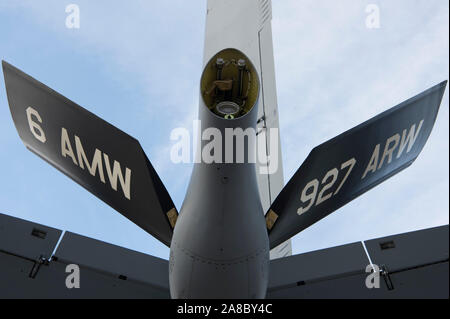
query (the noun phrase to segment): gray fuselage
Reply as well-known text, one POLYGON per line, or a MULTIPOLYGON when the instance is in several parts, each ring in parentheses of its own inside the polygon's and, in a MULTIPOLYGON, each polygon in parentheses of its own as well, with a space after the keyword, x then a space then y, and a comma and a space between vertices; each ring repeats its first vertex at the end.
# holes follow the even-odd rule
MULTIPOLYGON (((171 298, 264 298, 268 283, 269 261, 269 241, 257 183, 255 164, 247 152, 256 146, 245 137, 244 147, 236 140, 240 137, 234 139, 232 148, 226 146, 226 141, 221 141, 221 160, 210 163, 201 162, 195 164, 186 196, 175 227, 170 250, 169 278, 171 298), (233 151, 233 161, 227 160, 225 154, 231 150, 233 151), (239 161, 236 154, 240 154, 245 149, 244 161, 239 161)), ((254 131, 256 127, 258 108, 257 97, 253 99, 251 108, 244 114, 232 120, 223 118, 213 113, 205 103, 205 99, 200 97, 199 113, 203 132, 208 128, 214 128, 213 131, 224 138, 233 129, 254 131)), ((253 73, 253 85, 257 85, 259 96, 259 86, 258 77, 253 73)), ((211 141, 201 139, 201 151, 211 141)))

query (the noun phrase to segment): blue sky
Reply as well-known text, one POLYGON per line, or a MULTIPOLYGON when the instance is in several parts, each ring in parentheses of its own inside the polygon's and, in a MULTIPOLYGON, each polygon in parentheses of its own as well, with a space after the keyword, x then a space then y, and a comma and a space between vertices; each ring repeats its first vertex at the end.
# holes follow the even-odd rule
MULTIPOLYGON (((74 1, 81 9, 81 29, 67 29, 65 7, 70 3, 58 0, 26 1, 0 0, 0 57, 138 139, 164 182, 177 207, 181 207, 192 168, 191 164, 174 164, 170 162, 170 130, 195 120, 198 106, 198 84, 201 72, 206 9, 206 1, 74 1)), ((449 10, 447 1, 437 0, 355 1, 307 0, 279 0, 273 2, 273 35, 285 182, 289 180, 313 147, 448 78, 449 60, 449 10), (381 29, 367 29, 365 8, 368 3, 376 3, 380 9, 381 29)), ((293 252, 298 253, 408 231, 449 224, 449 99, 447 91, 433 132, 421 155, 411 167, 293 238, 293 252)), ((2 170, 0 188, 0 212, 88 236, 164 258, 168 258, 168 249, 128 220, 59 172, 25 149, 18 136, 10 115, 2 79, 0 83, 0 166, 2 170)))

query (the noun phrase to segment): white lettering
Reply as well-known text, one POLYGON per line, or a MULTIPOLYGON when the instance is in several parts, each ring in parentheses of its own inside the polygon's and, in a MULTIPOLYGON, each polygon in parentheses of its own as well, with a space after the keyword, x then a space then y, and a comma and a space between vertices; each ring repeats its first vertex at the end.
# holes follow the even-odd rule
POLYGON ((102 163, 101 151, 95 148, 95 152, 92 160, 92 164, 90 165, 85 154, 81 141, 79 137, 75 135, 75 142, 79 165, 83 170, 84 168, 84 163, 85 163, 89 172, 92 176, 96 175, 97 168, 98 168, 100 179, 104 184, 106 182, 105 181, 102 163))
POLYGON ((117 191, 117 179, 119 179, 123 192, 125 197, 129 200, 131 199, 130 195, 131 177, 131 171, 127 166, 125 169, 125 178, 123 177, 121 167, 118 161, 114 160, 113 169, 111 173, 111 168, 110 164, 109 157, 106 153, 103 152, 105 165, 110 184, 113 190, 117 191))
POLYGON ((71 157, 74 164, 77 165, 78 165, 77 161, 76 161, 74 153, 68 136, 67 130, 63 127, 61 133, 61 152, 63 157, 66 157, 67 155, 71 157))
POLYGON ((388 163, 389 165, 392 161, 392 156, 394 151, 397 147, 399 143, 400 139, 400 135, 399 134, 395 134, 395 135, 389 138, 386 142, 382 158, 378 167, 378 169, 381 169, 384 163, 385 158, 388 156, 388 163), (390 146, 393 141, 394 143, 394 144, 391 148, 390 146))
POLYGON ((172 131, 170 137, 171 141, 179 141, 174 145, 172 147, 170 153, 171 161, 176 164, 181 163, 190 163, 190 142, 189 131, 184 128, 178 128, 173 130, 172 131))
POLYGON ((36 139, 43 143, 47 142, 46 141, 46 137, 45 134, 43 130, 39 124, 33 121, 32 116, 33 116, 37 119, 39 123, 42 123, 42 120, 38 112, 34 109, 30 107, 29 106, 26 110, 27 117, 30 130, 36 139))
POLYGON ((379 154, 380 148, 380 144, 377 144, 375 148, 372 156, 368 166, 367 167, 362 177, 363 180, 367 175, 369 171, 373 173, 377 171, 376 170, 378 165, 379 154))
POLYGON ((406 152, 407 153, 409 153, 415 142, 417 138, 423 124, 424 120, 421 120, 418 127, 417 132, 415 132, 416 124, 412 125, 407 137, 406 136, 407 129, 403 130, 403 133, 400 145, 398 155, 397 153, 397 158, 399 158, 402 154, 407 144, 408 146, 406 152))
POLYGON ((301 201, 304 203, 309 201, 309 203, 305 208, 301 207, 297 210, 297 215, 301 215, 305 213, 311 208, 314 203, 317 194, 319 183, 320 182, 316 179, 307 184, 304 188, 301 195, 301 201), (308 194, 308 189, 309 191, 312 187, 312 191, 308 194))
POLYGON ((203 147, 202 154, 202 158, 204 162, 208 164, 215 163, 222 163, 222 136, 220 130, 216 128, 208 128, 203 131, 202 138, 205 141, 209 141, 211 137, 213 139, 203 147))

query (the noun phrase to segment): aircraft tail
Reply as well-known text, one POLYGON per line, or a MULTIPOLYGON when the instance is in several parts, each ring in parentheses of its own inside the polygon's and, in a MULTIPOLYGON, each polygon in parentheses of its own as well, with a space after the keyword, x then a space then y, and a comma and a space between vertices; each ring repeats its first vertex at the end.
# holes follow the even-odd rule
POLYGON ((108 123, 4 61, 2 63, 10 110, 18 133, 27 148, 69 177, 169 247, 177 216, 177 212, 170 196, 137 140, 108 123))
POLYGON ((338 209, 359 196, 411 165, 421 152, 433 128, 446 87, 447 80, 414 97, 390 109, 346 132, 313 149, 307 158, 278 196, 270 208, 267 215, 271 220, 269 232, 270 248, 275 247, 338 209))
MULTIPOLYGON (((284 182, 280 143, 280 139, 278 134, 276 146, 271 144, 268 132, 272 129, 279 129, 278 109, 276 89, 274 59, 271 22, 272 18, 272 11, 271 0, 245 0, 242 5, 234 6, 233 1, 221 0, 208 0, 208 8, 204 55, 204 65, 218 52, 227 48, 234 48, 239 50, 249 57, 254 63, 261 80, 261 90, 259 99, 257 144, 265 149, 258 150, 258 154, 267 154, 263 162, 268 164, 257 163, 256 168, 260 196, 264 212, 268 209, 283 187, 284 182), (269 164, 274 165, 274 161, 270 162, 270 158, 276 155, 278 159, 275 168, 266 169, 269 164), (261 168, 271 174, 261 173, 261 168), (276 154, 270 154, 270 150, 276 154)), ((271 259, 292 255, 291 241, 289 240, 271 251, 271 259)))

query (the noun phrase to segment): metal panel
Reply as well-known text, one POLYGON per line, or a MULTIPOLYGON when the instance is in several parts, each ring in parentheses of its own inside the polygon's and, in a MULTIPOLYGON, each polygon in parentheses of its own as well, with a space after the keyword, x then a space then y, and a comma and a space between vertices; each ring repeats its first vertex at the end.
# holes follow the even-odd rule
POLYGON ((304 285, 294 286, 268 291, 267 299, 364 299, 449 299, 449 289, 448 262, 438 264, 410 270, 390 275, 390 278, 393 283, 394 289, 389 290, 383 278, 380 278, 380 288, 368 289, 365 284, 367 274, 361 274, 348 276, 309 283, 304 285))
POLYGON ((120 276, 126 276, 127 278, 155 286, 161 288, 168 289, 169 285, 168 278, 168 261, 148 255, 89 238, 69 232, 66 232, 55 254, 59 261, 81 265, 96 270, 113 274, 116 278, 120 276))
MULTIPOLYGON (((269 13, 264 26, 259 33, 261 70, 262 88, 262 103, 261 105, 263 110, 266 144, 268 166, 270 174, 263 175, 262 179, 267 179, 270 205, 275 199, 284 187, 284 181, 281 146, 276 88, 275 71, 272 33, 271 22, 270 24, 271 17, 269 13), (272 145, 271 133, 271 129, 278 129, 278 135, 275 141, 277 145, 272 145)), ((272 249, 270 255, 271 259, 279 258, 292 255, 291 239, 272 249)), ((271 5, 270 1, 262 1, 263 5, 267 6, 267 10, 271 12, 271 5)), ((270 207, 264 207, 266 213, 270 207)), ((260 188, 265 186, 260 185, 260 188)))
POLYGON ((270 266, 269 291, 286 287, 294 287, 301 284, 319 280, 329 279, 340 276, 365 273, 365 269, 369 262, 361 243, 354 243, 346 245, 297 255, 271 261, 270 266))
POLYGON ((41 265, 34 279, 29 277, 29 272, 33 266, 33 262, 14 256, 0 253, 0 263, 1 267, 0 276, 0 298, 55 298, 59 299, 82 298, 154 298, 165 299, 169 298, 169 293, 168 289, 162 289, 143 283, 124 278, 122 279, 112 275, 91 269, 86 267, 80 266, 80 289, 68 289, 65 284, 66 279, 69 274, 65 271, 67 264, 59 261, 52 261, 47 265, 41 265))
POLYGON ((361 256, 362 246, 358 243, 280 259, 271 262, 271 274, 267 298, 273 299, 284 298, 305 298, 368 299, 381 298, 385 299, 426 298, 449 298, 448 225, 445 226, 367 241, 366 246, 374 264, 387 266, 388 273, 380 277, 380 288, 368 289, 365 284, 368 275, 365 271, 367 260, 361 256), (381 246, 389 249, 381 250, 381 246))
POLYGON ((27 259, 0 252, 0 299, 25 297, 27 292, 29 292, 28 283, 32 280, 29 275, 34 264, 34 262, 27 259))
POLYGON ((6 215, 0 214, 0 251, 2 251, 29 259, 36 260, 42 257, 49 259, 61 235, 62 231, 60 230, 6 215))
MULTIPOLYGON (((61 231, 48 227, 0 214, 0 239, 1 250, 7 253, 0 252, 0 298, 170 298, 167 280, 167 261, 71 233, 64 237, 56 254, 60 259, 41 265, 34 279, 29 276, 36 263, 32 261, 40 257, 34 252, 43 251, 45 257, 49 257, 61 231), (68 275, 65 270, 68 263, 77 263, 80 267, 81 289, 66 289, 65 282, 68 275), (31 240, 26 238, 34 228, 48 232, 44 240, 33 236, 31 240), (55 238, 50 245, 39 245, 50 242, 51 237, 55 238)), ((448 244, 449 234, 447 225, 430 229, 367 241, 366 245, 374 263, 387 266, 393 289, 388 289, 382 276, 379 289, 369 289, 365 288, 367 258, 360 243, 331 248, 271 261, 271 274, 267 298, 433 298, 449 299, 449 284, 448 244), (381 251, 380 244, 384 247, 395 247, 381 251)))
POLYGON ((443 261, 449 259, 449 225, 392 236, 371 240, 365 242, 366 247, 373 263, 379 266, 385 265, 389 272, 398 271, 403 269, 425 265, 443 261))
POLYGON ((366 274, 358 274, 337 278, 314 282, 302 285, 295 285, 288 287, 273 290, 268 292, 267 298, 270 299, 357 299, 364 299, 381 298, 386 291, 382 286, 380 289, 366 289, 365 282, 366 274))
POLYGON ((407 298, 434 299, 449 299, 449 262, 443 262, 436 264, 412 269, 392 274, 390 276, 394 289, 385 291, 383 298, 395 299, 399 298, 403 299, 407 298))
MULTIPOLYGON (((261 166, 261 163, 256 163, 256 173, 259 193, 264 213, 266 213, 270 207, 271 203, 271 199, 269 191, 270 191, 268 175, 264 174, 259 174, 259 170, 261 166)), ((259 145, 258 154, 261 152, 261 154, 267 154, 266 139, 266 134, 265 129, 259 124, 256 129, 261 132, 257 136, 257 145, 259 145)))
MULTIPOLYGON (((204 66, 218 52, 226 48, 235 48, 241 51, 250 58, 260 76, 262 88, 258 103, 258 119, 264 118, 257 128, 279 128, 276 89, 271 23, 272 13, 270 0, 250 0, 242 1, 237 7, 233 0, 208 0, 204 56, 204 66)), ((278 147, 278 169, 274 175, 259 175, 260 164, 256 165, 259 190, 264 212, 267 212, 271 203, 282 189, 284 185, 281 151, 278 147)), ((278 247, 271 252, 271 258, 277 258, 286 254, 285 247, 281 255, 278 247)), ((292 254, 290 241, 288 243, 288 255, 292 254)), ((267 154, 267 148, 260 151, 267 154)), ((261 134, 258 139, 265 138, 261 134)), ((268 140, 265 144, 270 146, 268 140)))
POLYGON ((234 48, 241 51, 250 58, 260 74, 259 65, 259 52, 258 33, 261 27, 259 14, 249 14, 249 12, 256 12, 260 11, 260 0, 248 0, 237 5, 234 0, 209 0, 207 6, 206 32, 205 36, 204 59, 204 67, 217 52, 227 48, 234 48))
POLYGON ((271 145, 270 129, 279 129, 278 109, 276 87, 274 57, 272 37, 272 30, 269 22, 259 33, 260 43, 262 89, 264 114, 264 122, 267 132, 266 136, 269 156, 269 167, 274 167, 274 170, 268 176, 270 187, 270 197, 272 203, 284 187, 284 182, 281 147, 280 136, 279 133, 275 141, 276 141, 277 145, 271 145), (271 154, 271 152, 276 152, 276 154, 271 154))

